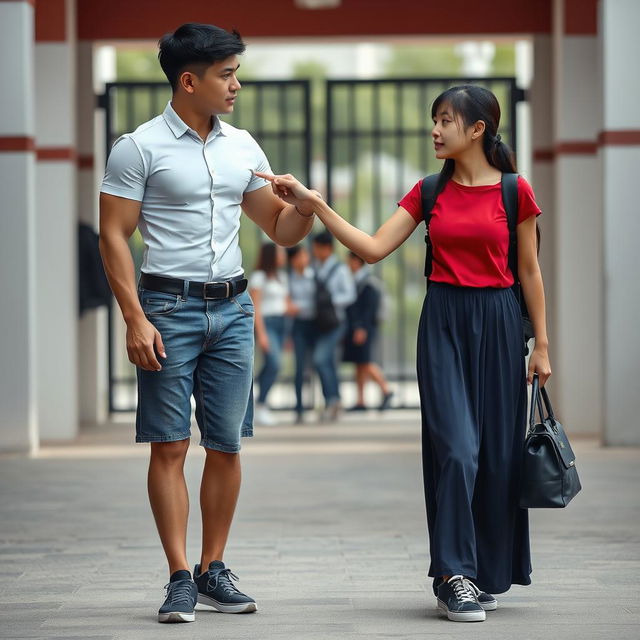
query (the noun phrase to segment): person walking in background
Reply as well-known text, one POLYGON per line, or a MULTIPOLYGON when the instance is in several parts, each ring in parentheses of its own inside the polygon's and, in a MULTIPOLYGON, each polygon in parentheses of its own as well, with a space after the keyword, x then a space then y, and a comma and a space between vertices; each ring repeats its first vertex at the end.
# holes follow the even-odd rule
POLYGON ((222 121, 218 116, 231 113, 241 87, 237 77, 240 55, 246 47, 238 34, 211 25, 188 23, 160 40, 159 62, 171 85, 172 96, 163 113, 116 140, 109 156, 100 196, 100 249, 108 279, 127 326, 126 344, 130 361, 137 367, 138 393, 135 441, 149 443, 148 497, 168 564, 169 576, 165 601, 158 612, 158 622, 193 622, 196 602, 225 613, 255 612, 256 602, 235 587, 232 574, 223 559, 241 483, 240 437, 252 435, 253 404, 251 399, 254 347, 254 312, 242 266, 239 232, 242 211, 278 245, 293 246, 310 232, 315 218, 312 207, 288 205, 276 196, 256 171, 269 171, 269 161, 251 135, 222 121), (189 498, 183 467, 190 446, 191 396, 195 399, 197 420, 206 454, 200 490, 202 541, 200 558, 191 575, 186 553, 189 498), (128 240, 138 226, 146 248, 138 284, 128 240))
POLYGON ((382 399, 378 408, 381 412, 388 408, 393 394, 390 390, 381 368, 373 360, 373 351, 376 345, 379 320, 383 303, 382 297, 383 293, 380 284, 376 283, 370 267, 355 252, 349 252, 348 265, 353 274, 357 292, 356 301, 346 309, 347 326, 344 344, 343 361, 356 363, 356 377, 357 397, 356 404, 349 411, 366 411, 365 398, 365 385, 370 378, 379 386, 382 393, 382 399))
POLYGON ((313 268, 310 267, 310 256, 308 251, 302 244, 287 249, 289 270, 288 275, 292 319, 291 334, 294 350, 295 370, 296 420, 296 424, 304 423, 303 385, 305 372, 310 362, 316 340, 315 318, 315 292, 316 288, 313 268))
POLYGON ((516 171, 513 155, 498 133, 501 109, 494 94, 477 84, 449 88, 432 103, 432 136, 436 157, 445 161, 437 180, 436 198, 423 211, 420 181, 399 203, 397 210, 372 236, 352 226, 323 201, 291 176, 260 175, 271 181, 275 193, 289 202, 314 208, 319 218, 342 243, 372 264, 384 258, 402 244, 428 216, 428 232, 433 252, 428 288, 418 329, 417 366, 422 413, 424 482, 431 560, 429 570, 438 607, 453 622, 485 621, 486 613, 498 607, 494 593, 506 592, 513 584, 529 585, 531 571, 528 511, 519 507, 519 489, 526 424, 527 386, 537 372, 542 386, 551 374, 548 350, 544 288, 537 256, 536 216, 541 214, 531 187, 522 177, 517 177, 517 242, 510 250, 510 232, 501 187, 516 171), (524 336, 520 305, 512 288, 518 279, 533 326, 535 344, 526 369, 524 336))
MULTIPOLYGON (((320 332, 316 330, 316 339, 313 351, 313 365, 319 374, 325 405, 320 415, 321 421, 335 421, 342 409, 337 367, 338 345, 344 336, 346 328, 346 309, 356 298, 355 284, 349 268, 338 259, 334 252, 334 237, 329 231, 323 231, 313 237, 312 250, 315 261, 314 267, 316 283, 316 293, 320 282, 328 290, 338 323, 334 328, 320 332)), ((316 318, 319 311, 316 307, 316 318)))
POLYGON ((259 391, 254 418, 257 424, 267 426, 276 423, 267 404, 267 397, 279 373, 286 329, 286 315, 289 311, 290 303, 287 280, 287 275, 283 269, 286 263, 286 255, 284 249, 271 242, 261 244, 256 268, 249 279, 249 292, 254 304, 255 312, 255 330, 256 340, 263 354, 263 365, 257 377, 259 391))

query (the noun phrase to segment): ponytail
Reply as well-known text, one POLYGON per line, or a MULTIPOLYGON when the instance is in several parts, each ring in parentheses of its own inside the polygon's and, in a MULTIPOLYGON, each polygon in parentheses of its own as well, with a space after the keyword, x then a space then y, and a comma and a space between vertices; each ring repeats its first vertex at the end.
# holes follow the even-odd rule
POLYGON ((483 149, 488 162, 503 173, 516 173, 517 169, 514 155, 510 147, 501 140, 501 135, 491 136, 485 131, 483 142, 483 149))

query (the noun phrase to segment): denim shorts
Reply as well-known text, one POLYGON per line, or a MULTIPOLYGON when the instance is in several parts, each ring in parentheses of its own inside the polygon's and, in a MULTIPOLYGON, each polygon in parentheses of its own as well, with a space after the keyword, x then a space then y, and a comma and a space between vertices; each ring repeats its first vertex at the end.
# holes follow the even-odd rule
POLYGON ((138 399, 136 422, 136 442, 162 442, 183 440, 190 437, 191 409, 191 395, 195 398, 196 418, 201 434, 200 445, 229 454, 240 451, 240 438, 253 436, 253 405, 252 390, 254 351, 254 306, 247 291, 229 299, 213 300, 175 295, 139 288, 138 293, 142 308, 147 318, 160 331, 167 358, 157 357, 163 368, 160 372, 137 369, 138 399))

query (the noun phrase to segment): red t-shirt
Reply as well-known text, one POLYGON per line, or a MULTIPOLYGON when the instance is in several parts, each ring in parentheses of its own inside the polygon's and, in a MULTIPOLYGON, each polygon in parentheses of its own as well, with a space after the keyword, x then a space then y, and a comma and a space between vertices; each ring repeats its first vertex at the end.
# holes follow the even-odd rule
MULTIPOLYGON (((457 286, 507 288, 513 285, 514 279, 508 266, 509 233, 506 212, 502 201, 501 184, 482 186, 468 186, 449 180, 437 199, 432 211, 429 229, 433 250, 433 266, 430 280, 457 286)), ((518 179, 518 224, 530 217, 541 213, 531 187, 521 175, 518 179)), ((411 214, 418 223, 423 220, 421 200, 421 180, 402 199, 398 204, 411 214)))

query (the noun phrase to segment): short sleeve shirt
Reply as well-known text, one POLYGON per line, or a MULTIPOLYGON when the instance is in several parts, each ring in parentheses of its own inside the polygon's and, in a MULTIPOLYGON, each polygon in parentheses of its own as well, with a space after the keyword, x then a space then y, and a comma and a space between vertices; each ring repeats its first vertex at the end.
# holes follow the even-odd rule
POLYGON ((288 294, 288 284, 286 272, 278 272, 277 277, 268 277, 266 272, 261 270, 255 270, 249 279, 249 289, 256 289, 261 291, 261 312, 264 317, 275 316, 283 316, 286 312, 286 301, 288 294))
POLYGON ((244 194, 268 185, 266 181, 253 175, 257 171, 271 172, 266 156, 250 134, 215 118, 213 128, 205 141, 178 116, 169 103, 162 114, 115 141, 109 156, 101 192, 142 202, 139 226, 144 244, 143 272, 158 275, 202 282, 223 280, 242 274, 242 255, 239 245, 240 207, 244 194))
MULTIPOLYGON (((501 183, 484 186, 468 186, 449 180, 433 207, 429 230, 433 251, 433 266, 430 280, 460 286, 506 288, 513 285, 514 279, 508 265, 509 234, 506 211, 502 201, 501 183)), ((533 190, 527 181, 520 176, 518 180, 518 224, 532 216, 540 215, 541 211, 535 201, 533 190)), ((421 197, 421 180, 402 199, 398 204, 412 215, 417 223, 423 220, 421 197)))

